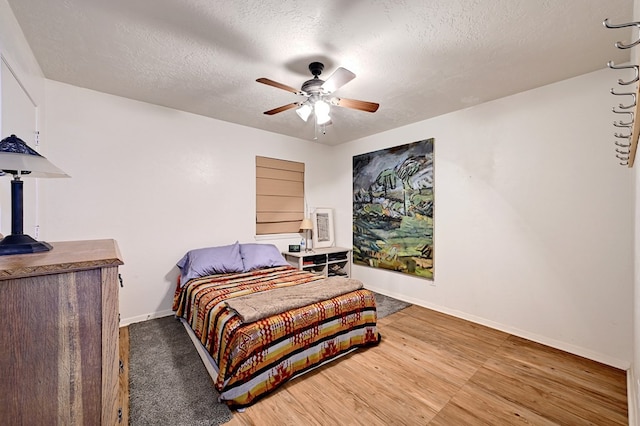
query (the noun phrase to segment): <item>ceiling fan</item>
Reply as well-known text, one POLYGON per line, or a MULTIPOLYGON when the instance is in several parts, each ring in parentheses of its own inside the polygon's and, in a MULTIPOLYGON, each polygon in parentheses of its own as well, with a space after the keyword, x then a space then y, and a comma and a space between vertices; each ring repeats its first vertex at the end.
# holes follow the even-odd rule
POLYGON ((325 82, 319 77, 325 66, 319 62, 311 62, 308 68, 314 77, 304 82, 299 90, 284 84, 276 82, 267 78, 260 78, 255 81, 306 97, 305 101, 291 103, 263 112, 267 115, 272 115, 295 108, 298 115, 306 122, 311 114, 315 115, 317 125, 330 124, 331 119, 329 115, 331 105, 373 113, 379 108, 379 104, 365 101, 336 97, 331 94, 354 78, 356 74, 340 66, 325 82))

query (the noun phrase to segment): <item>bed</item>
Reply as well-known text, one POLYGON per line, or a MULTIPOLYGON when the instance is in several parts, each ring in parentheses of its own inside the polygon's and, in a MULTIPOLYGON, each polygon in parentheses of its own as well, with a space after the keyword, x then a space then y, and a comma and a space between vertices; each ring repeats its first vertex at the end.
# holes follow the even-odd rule
POLYGON ((327 277, 298 269, 288 264, 273 244, 242 244, 236 243, 232 245, 191 250, 177 263, 181 271, 174 297, 173 311, 184 323, 211 375, 222 402, 237 408, 246 407, 286 382, 359 348, 377 344, 380 338, 376 325, 377 321, 375 295, 356 280, 340 277, 327 277))

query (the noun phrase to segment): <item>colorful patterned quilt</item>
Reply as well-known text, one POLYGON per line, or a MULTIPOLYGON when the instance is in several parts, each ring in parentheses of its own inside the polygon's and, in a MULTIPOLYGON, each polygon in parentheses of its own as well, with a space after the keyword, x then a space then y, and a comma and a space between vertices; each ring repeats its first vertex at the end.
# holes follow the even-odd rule
POLYGON ((226 304, 227 299, 320 280, 324 277, 288 266, 283 266, 244 273, 216 275, 194 279, 176 289, 173 307, 176 315, 185 319, 214 361, 217 375, 214 379, 215 385, 221 395, 220 399, 229 405, 240 407, 250 405, 257 399, 289 380, 307 371, 361 346, 377 344, 379 340, 376 324, 377 317, 374 293, 368 290, 361 289, 305 306, 280 313, 249 323, 243 323, 237 313, 226 304))

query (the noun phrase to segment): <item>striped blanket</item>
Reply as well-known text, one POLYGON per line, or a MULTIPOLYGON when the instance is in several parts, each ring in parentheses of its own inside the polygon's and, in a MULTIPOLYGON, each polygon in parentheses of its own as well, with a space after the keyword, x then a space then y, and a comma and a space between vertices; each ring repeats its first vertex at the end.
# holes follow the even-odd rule
POLYGON ((246 406, 290 379, 356 348, 377 343, 379 338, 376 326, 376 310, 374 294, 363 288, 249 322, 243 322, 237 312, 229 306, 229 300, 257 293, 262 295, 272 290, 323 280, 324 277, 288 266, 283 266, 244 273, 217 275, 192 280, 182 287, 176 289, 173 308, 177 316, 184 318, 212 358, 217 376, 214 381, 223 401, 232 406, 246 406))

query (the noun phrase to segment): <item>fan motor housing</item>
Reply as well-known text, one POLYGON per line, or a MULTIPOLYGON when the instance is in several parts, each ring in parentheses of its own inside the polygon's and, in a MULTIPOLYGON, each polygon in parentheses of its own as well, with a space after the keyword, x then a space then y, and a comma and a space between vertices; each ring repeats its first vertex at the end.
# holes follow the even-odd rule
POLYGON ((320 62, 313 62, 309 64, 308 68, 314 78, 307 81, 303 83, 301 90, 307 93, 312 94, 319 94, 322 90, 321 86, 325 82, 317 77, 322 73, 324 68, 324 64, 320 62))
POLYGON ((304 82, 301 89, 305 92, 311 94, 317 93, 321 92, 321 87, 324 82, 324 81, 316 77, 315 78, 308 80, 304 82))

